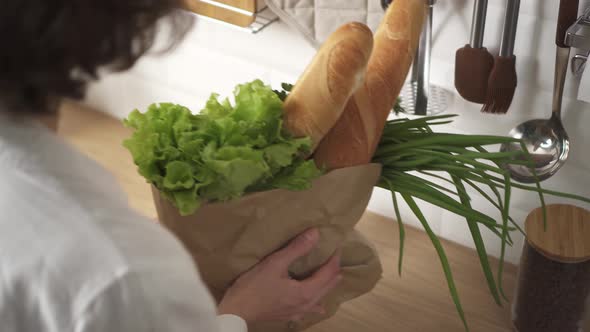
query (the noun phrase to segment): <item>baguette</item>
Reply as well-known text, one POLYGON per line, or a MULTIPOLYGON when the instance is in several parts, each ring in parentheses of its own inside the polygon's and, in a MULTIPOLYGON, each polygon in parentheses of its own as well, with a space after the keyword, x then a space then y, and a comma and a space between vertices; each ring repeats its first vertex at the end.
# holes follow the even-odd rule
POLYGON ((361 85, 373 47, 373 35, 371 30, 364 24, 353 22, 342 26, 329 36, 296 84, 284 103, 284 128, 295 137, 311 137, 313 150, 339 119, 347 102, 357 88, 361 85))
POLYGON ((420 37, 426 12, 425 0, 395 0, 389 7, 375 35, 374 48, 368 64, 365 80, 349 101, 340 119, 317 148, 314 159, 319 166, 329 170, 366 164, 370 162, 380 140, 384 126, 402 88, 413 60, 420 37))

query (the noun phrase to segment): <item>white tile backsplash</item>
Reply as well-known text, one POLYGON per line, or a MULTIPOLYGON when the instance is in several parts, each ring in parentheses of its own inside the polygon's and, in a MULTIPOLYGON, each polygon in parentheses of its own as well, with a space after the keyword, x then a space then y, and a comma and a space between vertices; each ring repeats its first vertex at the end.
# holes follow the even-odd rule
MULTIPOLYGON (((280 21, 255 35, 210 21, 200 20, 182 44, 170 55, 143 58, 134 69, 127 73, 110 75, 92 87, 87 100, 91 105, 123 119, 134 108, 145 109, 151 102, 168 101, 180 103, 196 110, 200 109, 211 92, 229 95, 235 85, 257 77, 278 88, 281 82, 295 82, 316 52, 300 35, 280 21)), ((453 124, 439 129, 450 132, 506 135, 518 123, 533 118, 549 118, 551 109, 555 52, 554 38, 558 1, 522 0, 516 47, 519 84, 513 105, 508 114, 501 116, 480 113, 480 106, 464 101, 454 93, 447 112, 461 115, 453 124)), ((590 196, 590 156, 586 151, 586 142, 590 142, 590 104, 575 101, 577 82, 569 75, 566 87, 564 114, 564 123, 572 142, 571 159, 557 176, 543 183, 545 187, 590 196)), ((435 8, 432 69, 432 82, 454 92, 454 58, 456 50, 465 45, 469 38, 473 0, 447 0, 438 2, 435 8)), ((447 239, 472 247, 472 241, 463 219, 451 213, 443 211, 422 202, 420 204, 434 231, 447 239)), ((505 0, 490 1, 485 39, 485 45, 491 50, 498 49, 505 0)), ((528 212, 539 206, 538 196, 516 190, 513 194, 512 216, 522 225, 528 212)), ((394 218, 391 195, 386 190, 376 189, 369 205, 370 210, 394 218)), ((516 244, 507 251, 507 259, 512 262, 518 262, 523 238, 514 233, 516 244)), ((482 197, 474 194, 473 205, 491 216, 499 216, 482 197)), ((499 254, 499 243, 493 234, 483 229, 487 247, 494 256, 499 254)), ((403 202, 400 206, 403 219, 406 225, 421 227, 407 206, 403 202)), ((547 202, 566 202, 566 200, 547 197, 547 202)))

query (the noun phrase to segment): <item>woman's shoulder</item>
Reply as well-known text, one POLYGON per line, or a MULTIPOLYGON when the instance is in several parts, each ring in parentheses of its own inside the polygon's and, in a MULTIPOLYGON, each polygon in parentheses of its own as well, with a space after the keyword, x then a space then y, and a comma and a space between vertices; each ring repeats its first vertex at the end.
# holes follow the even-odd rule
MULTIPOLYGON (((44 310, 40 306, 48 305, 49 310, 61 310, 65 307, 70 308, 67 314, 55 312, 53 316, 62 323, 64 332, 77 315, 81 315, 92 306, 109 304, 121 305, 122 301, 138 301, 144 305, 143 297, 151 297, 161 292, 151 292, 160 288, 178 296, 184 292, 192 293, 201 292, 206 299, 207 294, 199 280, 197 269, 189 255, 175 238, 161 226, 123 206, 92 208, 73 199, 56 188, 40 187, 25 176, 16 172, 9 175, 0 175, 4 184, 0 188, 0 210, 3 214, 0 221, 0 280, 6 287, 0 291, 0 308, 8 308, 2 305, 10 303, 10 310, 19 310, 31 323, 44 318, 36 314, 44 310)), ((187 298, 188 303, 195 305, 194 301, 187 298)))
POLYGON ((16 171, 0 173, 0 209, 2 216, 0 220, 0 266, 5 267, 13 261, 15 265, 26 261, 37 262, 51 268, 53 272, 68 271, 84 271, 90 276, 98 276, 102 274, 119 274, 121 270, 135 272, 143 269, 175 264, 190 273, 196 271, 194 263, 180 242, 168 231, 155 221, 138 214, 116 195, 109 196, 101 192, 83 192, 64 185, 59 181, 39 183, 33 177, 26 173, 16 171))
POLYGON ((34 253, 58 260, 51 264, 82 264, 95 258, 103 261, 103 270, 108 264, 131 265, 138 261, 154 261, 168 257, 176 257, 184 263, 191 260, 180 245, 164 228, 152 221, 137 214, 129 208, 126 197, 112 175, 98 164, 50 133, 28 125, 2 123, 0 128, 5 129, 0 134, 0 208, 3 214, 0 220, 0 255, 7 252, 8 243, 15 243, 13 250, 19 250, 17 243, 28 243, 30 247, 22 252, 34 253), (70 251, 78 256, 69 257, 53 257, 46 254, 62 250, 64 252, 70 251), (76 257, 88 258, 76 261, 76 257))
MULTIPOLYGON (((78 315, 95 302, 125 301, 121 294, 134 298, 157 296, 160 300, 170 293, 180 300, 184 294, 202 293, 205 299, 208 295, 199 281, 197 269, 190 256, 176 238, 156 222, 141 216, 129 208, 124 195, 108 172, 55 137, 24 128, 13 128, 9 135, 8 130, 0 134, 0 236, 0 283, 6 286, 0 290, 0 308, 31 314, 31 323, 41 318, 36 315, 46 309, 34 306, 48 305, 53 310, 68 307, 68 314, 55 312, 55 317, 62 317, 66 323, 69 314, 78 315)), ((184 302, 194 305, 192 298, 185 298, 184 302)), ((59 330, 70 330, 68 325, 59 330)))

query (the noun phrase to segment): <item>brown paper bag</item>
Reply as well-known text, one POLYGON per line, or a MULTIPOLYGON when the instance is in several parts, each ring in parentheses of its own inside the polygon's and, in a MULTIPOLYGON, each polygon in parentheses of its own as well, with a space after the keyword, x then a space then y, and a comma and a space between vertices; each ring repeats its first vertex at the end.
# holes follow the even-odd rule
POLYGON ((344 278, 338 287, 325 298, 324 304, 329 314, 322 316, 311 315, 299 323, 262 324, 250 327, 254 331, 298 331, 310 326, 334 314, 342 303, 370 291, 381 277, 382 269, 375 249, 354 228, 366 209, 374 186, 378 180, 381 170, 380 165, 371 164, 333 171, 315 180, 311 189, 304 191, 275 190, 250 194, 234 201, 204 205, 193 215, 185 217, 180 216, 177 209, 154 189, 154 198, 160 221, 182 241, 197 263, 203 279, 218 302, 225 291, 237 277, 254 266, 265 257, 282 247, 296 236, 311 227, 318 227, 321 239, 318 247, 309 255, 295 262, 290 268, 291 275, 303 279, 328 260, 337 248, 342 248, 341 264, 344 278))

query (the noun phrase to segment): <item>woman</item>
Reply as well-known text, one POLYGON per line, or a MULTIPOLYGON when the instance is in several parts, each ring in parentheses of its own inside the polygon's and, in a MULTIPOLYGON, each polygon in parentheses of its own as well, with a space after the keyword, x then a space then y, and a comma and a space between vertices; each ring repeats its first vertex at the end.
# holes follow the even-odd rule
POLYGON ((319 240, 319 231, 312 229, 297 237, 284 249, 272 255, 237 280, 216 308, 188 254, 177 240, 158 225, 141 217, 129 209, 121 192, 110 175, 98 165, 72 149, 36 120, 52 114, 63 97, 82 99, 87 82, 97 78, 98 69, 126 70, 151 48, 159 25, 166 23, 172 41, 176 41, 192 26, 190 17, 178 10, 180 0, 0 0, 0 40, 4 41, 0 53, 0 209, 3 213, 0 219, 0 324, 3 332, 129 331, 245 331, 249 322, 296 320, 311 312, 324 312, 318 303, 340 280, 339 259, 336 255, 306 281, 295 281, 288 278, 287 269, 291 262, 309 252, 319 240))

